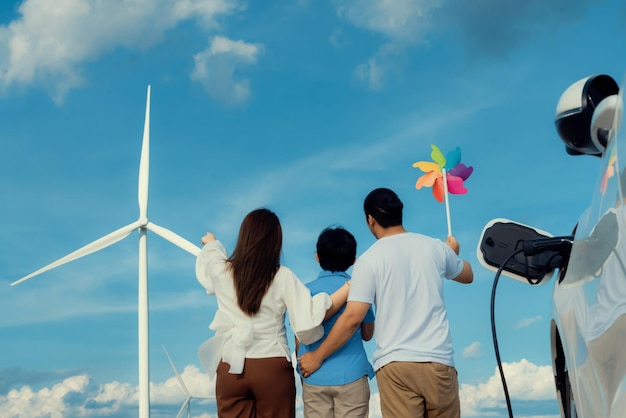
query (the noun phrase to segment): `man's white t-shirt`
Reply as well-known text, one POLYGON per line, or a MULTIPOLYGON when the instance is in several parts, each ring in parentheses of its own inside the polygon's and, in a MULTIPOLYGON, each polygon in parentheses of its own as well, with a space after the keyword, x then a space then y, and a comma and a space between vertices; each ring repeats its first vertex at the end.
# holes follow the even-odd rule
POLYGON ((463 262, 450 247, 440 240, 416 233, 407 232, 378 239, 356 262, 353 268, 350 293, 347 301, 363 302, 376 305, 375 333, 376 349, 373 356, 375 371, 393 361, 422 362, 437 362, 454 367, 453 350, 443 292, 443 280, 456 278, 463 270, 463 262))

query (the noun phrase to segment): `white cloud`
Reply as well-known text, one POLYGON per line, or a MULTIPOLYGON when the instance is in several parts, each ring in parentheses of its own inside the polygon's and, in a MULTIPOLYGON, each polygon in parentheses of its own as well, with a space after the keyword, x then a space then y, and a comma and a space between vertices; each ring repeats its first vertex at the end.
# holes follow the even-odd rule
POLYGON ((263 49, 262 45, 247 43, 243 41, 235 41, 222 36, 217 36, 212 39, 208 48, 194 55, 195 66, 191 75, 191 79, 202 84, 206 92, 213 98, 228 104, 237 104, 245 102, 250 96, 249 80, 245 78, 238 78, 234 76, 241 66, 256 63, 258 55, 262 53, 263 49))
POLYGON ((396 0, 392 1, 384 0, 336 0, 338 16, 353 24, 357 27, 380 33, 401 43, 415 43, 429 27, 430 12, 439 6, 439 0, 396 0))
MULTIPOLYGON (((215 396, 215 382, 205 373, 201 372, 199 368, 193 365, 187 365, 180 374, 180 376, 190 395, 194 398, 206 398, 213 399, 215 396)), ((187 395, 181 387, 177 377, 173 376, 161 384, 155 384, 151 385, 151 399, 159 403, 170 404, 181 404, 186 399, 187 395)))
POLYGON ((137 49, 148 48, 161 40, 166 31, 184 20, 196 18, 205 29, 214 29, 218 27, 216 18, 220 15, 231 14, 240 9, 239 0, 151 0, 127 0, 123 2, 114 2, 91 0, 24 0, 18 8, 19 17, 5 26, 0 26, 0 91, 4 91, 13 86, 39 85, 46 89, 57 103, 62 103, 69 90, 81 86, 84 82, 82 67, 87 62, 92 61, 118 48, 137 49))
POLYGON ((138 388, 128 383, 122 383, 115 381, 100 386, 96 394, 91 396, 85 396, 83 405, 89 405, 90 409, 97 410, 99 415, 109 415, 117 413, 126 406, 133 406, 138 404, 138 388))
POLYGON ((527 327, 536 322, 542 319, 542 316, 540 315, 530 318, 527 318, 520 320, 517 326, 517 328, 522 328, 527 327))
POLYGON ((403 50, 409 45, 424 42, 424 35, 430 28, 430 17, 431 11, 439 6, 439 0, 398 0, 394 1, 380 0, 336 0, 337 12, 339 17, 357 27, 382 35, 385 39, 382 46, 364 63, 357 65, 354 73, 357 80, 364 82, 371 90, 379 90, 383 88, 385 79, 391 71, 395 71, 398 64, 398 57, 403 54, 403 50))
POLYGON ((476 341, 471 344, 463 349, 462 357, 465 358, 479 358, 482 354, 482 346, 480 342, 476 341))
POLYGON ((237 0, 178 0, 174 2, 170 2, 172 12, 170 16, 171 21, 175 23, 179 21, 195 17, 200 18, 206 28, 218 28, 219 26, 216 20, 216 16, 224 14, 228 15, 244 9, 245 5, 241 2, 237 0))
POLYGON ((6 396, 0 395, 0 416, 11 418, 14 417, 39 417, 62 418, 69 407, 65 401, 67 395, 84 393, 90 381, 86 375, 78 375, 66 379, 50 388, 43 388, 35 392, 29 387, 25 386, 18 390, 11 390, 6 396))
MULTIPOLYGON (((18 390, 12 390, 5 396, 0 394, 0 416, 7 417, 54 418, 91 415, 106 416, 130 416, 127 411, 137 407, 138 397, 137 387, 127 383, 111 382, 97 386, 91 383, 87 375, 78 375, 67 378, 51 387, 34 391, 27 385, 18 390)), ((535 401, 543 401, 556 398, 551 366, 538 366, 523 359, 518 362, 504 363, 503 366, 510 395, 514 400, 535 401)), ((485 410, 489 408, 505 408, 505 401, 499 373, 496 368, 493 375, 485 383, 471 384, 460 384, 460 395, 463 417, 481 417, 486 415, 485 410)), ((203 405, 214 404, 215 382, 193 365, 187 365, 180 375, 191 395, 198 398, 206 397, 211 399, 196 399, 194 405, 199 404, 203 405)), ((151 404, 158 406, 166 405, 172 410, 178 410, 187 397, 175 375, 161 383, 151 383, 150 392, 151 404)), ((379 392, 373 388, 370 400, 370 417, 375 418, 381 417, 379 392)), ((301 411, 302 405, 298 389, 297 409, 301 411)), ((204 413, 201 417, 208 418, 210 414, 204 413)))
MULTIPOLYGON (((6 396, 0 394, 0 416, 10 418, 16 417, 43 418, 57 418, 79 416, 128 416, 127 411, 136 409, 138 404, 138 388, 128 383, 123 383, 115 381, 96 386, 90 383, 88 375, 77 375, 65 379, 49 388, 43 388, 34 392, 28 385, 16 390, 10 390, 6 396)), ((194 399, 194 404, 205 404, 214 402, 214 382, 194 365, 187 365, 180 376, 194 399)), ((151 405, 165 405, 170 406, 172 410, 178 410, 185 400, 187 396, 183 391, 175 375, 162 383, 151 383, 150 390, 151 405)), ((210 417, 206 413, 203 417, 210 417)))
MULTIPOLYGON (((537 401, 554 399, 556 395, 552 370, 551 366, 538 366, 523 359, 518 362, 508 363, 503 363, 503 368, 510 396, 514 399, 530 401, 537 401)), ((486 383, 470 384, 460 384, 460 394, 463 416, 471 417, 484 416, 483 408, 505 408, 505 397, 499 372, 496 367, 493 374, 486 383)))

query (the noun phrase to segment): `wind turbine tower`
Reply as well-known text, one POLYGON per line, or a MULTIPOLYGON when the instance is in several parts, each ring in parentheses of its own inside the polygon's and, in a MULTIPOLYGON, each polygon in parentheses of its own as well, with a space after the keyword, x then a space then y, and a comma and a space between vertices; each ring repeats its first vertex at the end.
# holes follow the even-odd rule
POLYGON ((147 211, 148 204, 150 121, 150 86, 148 86, 143 137, 139 169, 138 194, 139 216, 137 220, 110 233, 45 266, 34 272, 12 283, 12 286, 16 285, 52 269, 108 247, 125 238, 134 231, 139 230, 138 273, 138 349, 139 389, 139 418, 150 418, 150 406, 149 389, 150 385, 149 368, 149 320, 148 287, 147 238, 147 229, 184 250, 195 256, 200 252, 200 248, 175 233, 148 220, 147 211))

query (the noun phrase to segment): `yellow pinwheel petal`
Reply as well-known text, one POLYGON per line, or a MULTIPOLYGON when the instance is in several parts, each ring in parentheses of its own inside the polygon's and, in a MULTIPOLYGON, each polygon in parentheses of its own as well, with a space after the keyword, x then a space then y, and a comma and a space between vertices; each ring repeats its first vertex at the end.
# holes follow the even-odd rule
POLYGON ((425 161, 418 161, 420 162, 416 162, 412 165, 414 168, 418 168, 422 171, 426 173, 433 171, 437 172, 441 172, 441 170, 438 164, 433 162, 425 161))

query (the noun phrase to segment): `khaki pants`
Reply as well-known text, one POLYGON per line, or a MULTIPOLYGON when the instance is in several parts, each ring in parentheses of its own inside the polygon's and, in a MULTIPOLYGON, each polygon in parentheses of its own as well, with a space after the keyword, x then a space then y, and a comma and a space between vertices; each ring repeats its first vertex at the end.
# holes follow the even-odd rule
POLYGON ((369 380, 367 376, 363 376, 355 381, 344 385, 320 386, 307 384, 303 382, 303 391, 304 413, 304 418, 360 418, 367 417, 369 412, 369 401, 370 395, 369 380))
POLYGON ((216 398, 219 418, 295 418, 295 383, 294 370, 290 362, 284 357, 254 359, 246 358, 242 374, 229 374, 230 365, 221 361, 217 367, 216 398))
POLYGON ((421 363, 417 362, 392 362, 375 371, 380 394, 382 414, 384 418, 460 418, 460 406, 457 371, 454 367, 432 362, 421 363))

